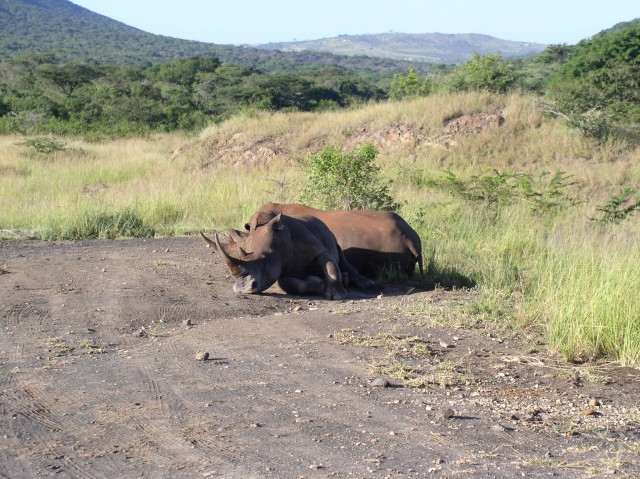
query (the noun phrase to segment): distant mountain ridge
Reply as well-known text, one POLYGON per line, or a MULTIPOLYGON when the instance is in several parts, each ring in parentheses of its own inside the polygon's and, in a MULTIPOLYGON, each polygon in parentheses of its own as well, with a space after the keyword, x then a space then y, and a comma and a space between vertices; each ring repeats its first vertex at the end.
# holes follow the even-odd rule
MULTIPOLYGON (((460 63, 469 59, 474 52, 483 53, 501 52, 505 57, 534 55, 544 49, 544 45, 505 41, 485 35, 466 34, 450 35, 436 33, 430 34, 414 34, 392 33, 364 35, 345 35, 338 37, 303 42, 271 43, 254 47, 215 44, 180 39, 148 33, 94 12, 66 0, 0 0, 0 60, 54 53, 61 61, 95 61, 101 63, 154 63, 196 56, 216 56, 224 62, 266 69, 288 69, 283 64, 337 65, 349 68, 367 68, 371 70, 406 69, 412 62, 445 63, 460 63)), ((430 66, 422 65, 416 70, 426 70, 430 66)))
POLYGON ((499 39, 488 35, 476 34, 454 34, 432 33, 413 34, 389 32, 380 34, 344 35, 316 40, 272 43, 257 45, 258 48, 291 52, 313 51, 334 53, 340 55, 362 55, 400 60, 429 62, 429 63, 452 64, 467 62, 474 54, 500 53, 504 58, 511 58, 531 56, 539 53, 546 48, 545 44, 512 41, 499 39))

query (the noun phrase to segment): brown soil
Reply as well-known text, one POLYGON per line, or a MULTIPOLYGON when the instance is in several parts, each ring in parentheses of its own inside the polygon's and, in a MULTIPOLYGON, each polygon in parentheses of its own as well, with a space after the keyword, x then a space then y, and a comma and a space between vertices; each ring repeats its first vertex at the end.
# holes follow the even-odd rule
POLYGON ((19 478, 55 476, 81 478, 145 477, 160 478, 229 477, 599 477, 617 472, 616 477, 636 477, 640 474, 639 375, 638 369, 568 365, 558 358, 538 352, 518 338, 501 338, 484 330, 436 326, 436 320, 458 314, 461 306, 474 299, 472 292, 426 290, 401 284, 383 285, 367 293, 351 291, 351 300, 341 301, 286 296, 275 290, 256 296, 235 296, 225 267, 196 237, 146 240, 62 242, 0 241, 0 477, 19 478))

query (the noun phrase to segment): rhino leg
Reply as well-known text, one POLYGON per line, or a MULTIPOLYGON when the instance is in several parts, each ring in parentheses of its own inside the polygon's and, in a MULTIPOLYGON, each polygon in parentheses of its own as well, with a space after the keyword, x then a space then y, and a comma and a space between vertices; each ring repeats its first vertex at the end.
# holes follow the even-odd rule
POLYGON ((356 288, 363 289, 369 288, 375 285, 376 282, 364 276, 352 265, 348 262, 341 248, 338 248, 339 258, 339 264, 340 268, 343 272, 343 284, 348 285, 353 284, 356 288))
POLYGON ((310 276, 303 278, 288 276, 278 278, 278 284, 282 290, 288 294, 299 295, 315 295, 324 294, 325 288, 324 280, 318 276, 310 276))
POLYGON ((324 253, 317 260, 324 274, 326 282, 325 297, 328 299, 332 299, 339 300, 346 299, 346 291, 342 282, 342 274, 338 265, 328 253, 324 253))

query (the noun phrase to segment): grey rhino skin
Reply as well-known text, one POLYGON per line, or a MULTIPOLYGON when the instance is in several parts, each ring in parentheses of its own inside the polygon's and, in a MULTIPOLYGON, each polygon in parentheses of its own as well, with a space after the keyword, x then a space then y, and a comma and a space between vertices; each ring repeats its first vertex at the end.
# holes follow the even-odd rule
MULTIPOLYGON (((334 235, 345 256, 347 262, 360 273, 374 278, 379 269, 385 267, 396 268, 408 274, 413 272, 417 262, 421 275, 423 271, 421 241, 419 236, 404 219, 395 213, 386 211, 342 210, 320 210, 300 204, 288 204, 268 203, 261 206, 256 213, 269 212, 282 213, 286 215, 304 215, 314 217, 322 221, 334 235)), ((244 226, 249 229, 249 224, 244 226)))
POLYGON ((216 249, 223 258, 236 280, 233 288, 236 293, 251 294, 262 292, 277 282, 284 291, 290 294, 323 294, 328 299, 346 299, 346 291, 342 282, 342 275, 339 264, 344 258, 331 231, 318 218, 302 215, 285 215, 272 212, 254 213, 249 223, 249 234, 233 230, 228 231, 230 239, 226 247, 222 245, 216 232, 215 242, 201 233, 206 242, 216 249))

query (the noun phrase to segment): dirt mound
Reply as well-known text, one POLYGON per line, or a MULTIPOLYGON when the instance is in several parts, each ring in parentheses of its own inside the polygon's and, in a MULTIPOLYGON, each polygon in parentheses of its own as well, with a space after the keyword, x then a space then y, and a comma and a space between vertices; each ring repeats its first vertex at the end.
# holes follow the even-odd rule
POLYGON ((236 134, 227 139, 219 137, 208 140, 203 146, 205 151, 202 161, 203 166, 207 167, 214 164, 231 162, 234 167, 240 168, 244 167, 267 166, 275 160, 280 159, 287 161, 291 159, 291 151, 287 148, 285 139, 281 137, 273 137, 271 136, 247 140, 242 134, 236 134))
POLYGON ((473 135, 476 135, 490 129, 495 129, 504 124, 504 118, 500 112, 494 112, 490 113, 482 112, 477 113, 457 116, 446 120, 443 126, 442 132, 434 141, 443 146, 448 147, 455 145, 462 138, 473 135))
MULTIPOLYGON (((384 154, 405 148, 415 148, 426 145, 447 148, 451 147, 466 137, 479 134, 487 130, 498 128, 505 122, 501 113, 496 111, 461 115, 446 120, 440 131, 429 133, 414 125, 402 124, 395 124, 373 129, 367 126, 356 127, 346 134, 342 146, 346 150, 351 150, 360 142, 371 142, 384 154)), ((213 136, 196 145, 190 146, 186 145, 179 148, 173 153, 174 158, 194 148, 202 151, 201 164, 203 168, 218 164, 230 164, 237 168, 263 167, 277 161, 290 162, 297 158, 304 158, 310 153, 316 153, 328 145, 323 138, 316 138, 306 146, 295 148, 286 136, 268 136, 257 138, 248 138, 244 133, 236 133, 229 137, 221 136, 213 136)))
POLYGON ((370 130, 366 128, 362 128, 347 139, 343 145, 345 149, 349 150, 353 149, 356 145, 362 142, 369 142, 373 144, 381 151, 392 151, 399 148, 407 146, 417 146, 429 141, 429 137, 424 132, 417 128, 409 125, 397 124, 382 128, 370 130))

